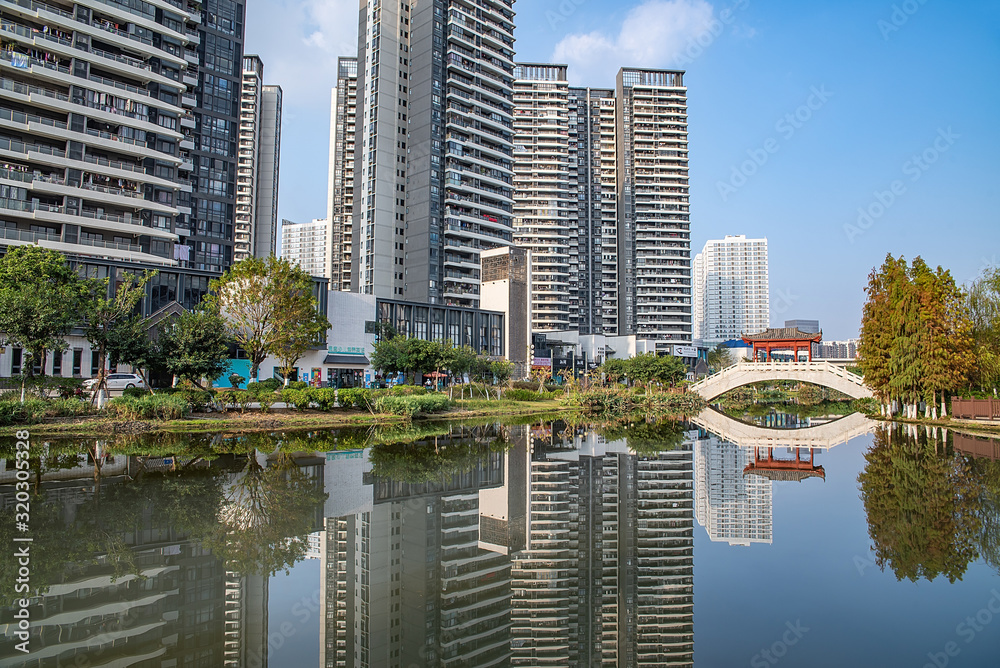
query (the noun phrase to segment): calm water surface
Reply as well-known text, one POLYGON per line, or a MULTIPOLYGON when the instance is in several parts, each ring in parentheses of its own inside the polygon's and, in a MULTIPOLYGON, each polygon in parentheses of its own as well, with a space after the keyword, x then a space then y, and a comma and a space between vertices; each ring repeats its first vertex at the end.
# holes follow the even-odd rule
POLYGON ((1000 666, 1000 442, 920 428, 876 426, 857 415, 842 418, 763 411, 733 419, 710 410, 686 423, 631 423, 605 428, 552 422, 522 425, 426 425, 409 429, 147 439, 35 443, 28 463, 29 519, 19 526, 15 443, 5 443, 0 462, 0 538, 3 542, 0 666, 360 666, 385 667, 475 666, 1000 666), (29 547, 27 613, 17 604, 20 567, 14 552, 29 547), (15 614, 28 617, 23 637, 15 614))

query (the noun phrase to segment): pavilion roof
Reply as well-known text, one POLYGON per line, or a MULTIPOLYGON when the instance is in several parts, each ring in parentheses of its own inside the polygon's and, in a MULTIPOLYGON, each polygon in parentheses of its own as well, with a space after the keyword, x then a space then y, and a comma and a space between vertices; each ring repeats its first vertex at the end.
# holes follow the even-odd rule
POLYGON ((804 332, 796 328, 768 328, 762 332, 754 334, 746 334, 742 335, 743 341, 748 343, 756 341, 800 341, 818 342, 822 340, 822 333, 812 333, 804 332))

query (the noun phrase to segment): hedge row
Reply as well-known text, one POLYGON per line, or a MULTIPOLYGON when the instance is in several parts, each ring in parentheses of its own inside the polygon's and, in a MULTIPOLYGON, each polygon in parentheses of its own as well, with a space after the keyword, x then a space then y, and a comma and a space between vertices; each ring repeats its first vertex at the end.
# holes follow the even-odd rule
POLYGON ((182 418, 188 411, 190 406, 187 400, 179 394, 148 394, 142 397, 124 396, 112 399, 107 405, 107 410, 110 415, 124 419, 134 420, 145 419, 169 420, 182 418))
POLYGON ((515 389, 506 390, 502 395, 503 398, 515 401, 523 401, 530 402, 554 399, 563 393, 559 391, 551 391, 539 393, 535 391, 524 389, 515 389))
POLYGON ((19 393, 15 394, 5 394, 0 400, 0 426, 4 426, 36 423, 47 417, 69 417, 89 414, 95 411, 89 402, 76 398, 45 400, 37 398, 27 398, 23 404, 20 401, 19 393))

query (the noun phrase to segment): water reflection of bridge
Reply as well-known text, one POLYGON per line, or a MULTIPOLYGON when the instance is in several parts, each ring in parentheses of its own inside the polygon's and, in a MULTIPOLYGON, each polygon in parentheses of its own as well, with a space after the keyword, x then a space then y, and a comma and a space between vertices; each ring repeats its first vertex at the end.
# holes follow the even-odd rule
POLYGON ((692 422, 700 427, 717 435, 723 440, 745 447, 765 448, 782 447, 796 447, 828 449, 862 435, 871 433, 877 423, 861 414, 857 413, 835 420, 818 425, 794 429, 774 429, 748 424, 730 417, 713 409, 704 409, 698 416, 691 418, 692 422))

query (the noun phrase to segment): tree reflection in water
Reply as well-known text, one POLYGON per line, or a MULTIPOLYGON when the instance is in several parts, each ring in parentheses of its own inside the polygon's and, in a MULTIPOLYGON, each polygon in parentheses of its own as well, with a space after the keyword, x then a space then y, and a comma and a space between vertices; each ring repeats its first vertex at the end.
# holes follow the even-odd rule
POLYGON ((887 565, 899 579, 931 581, 943 574, 951 582, 961 579, 969 564, 981 555, 996 568, 998 561, 998 484, 1000 471, 995 461, 976 461, 966 455, 956 452, 941 439, 911 425, 893 425, 876 428, 873 447, 865 454, 866 466, 858 478, 878 565, 884 569, 887 565))
POLYGON ((292 565, 303 559, 308 549, 308 534, 313 531, 314 509, 325 501, 327 495, 322 489, 321 482, 311 478, 297 466, 289 455, 278 452, 270 465, 264 467, 261 456, 248 456, 243 470, 226 486, 217 518, 201 538, 204 545, 226 564, 227 569, 242 574, 252 574, 268 577, 280 570, 288 571, 292 565))

